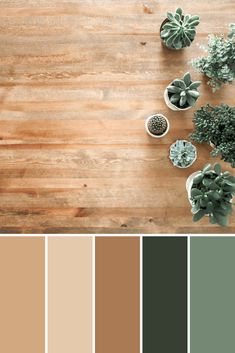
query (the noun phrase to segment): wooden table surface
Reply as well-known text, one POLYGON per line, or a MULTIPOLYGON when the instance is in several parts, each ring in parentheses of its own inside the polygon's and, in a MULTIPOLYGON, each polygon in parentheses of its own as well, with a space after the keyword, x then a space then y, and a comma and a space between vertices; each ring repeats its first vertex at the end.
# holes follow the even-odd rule
MULTIPOLYGON (((170 144, 177 139, 185 139, 192 130, 193 111, 208 102, 215 104, 224 103, 234 105, 234 87, 225 87, 216 94, 212 94, 204 79, 202 94, 195 109, 183 113, 170 111, 165 104, 163 97, 164 89, 171 80, 190 70, 194 80, 203 78, 187 63, 193 58, 203 55, 197 43, 206 43, 208 33, 227 33, 227 24, 234 22, 235 0, 190 1, 186 0, 69 0, 1 0, 0 6, 0 233, 235 233, 235 216, 231 217, 229 228, 208 225, 208 218, 193 224, 185 187, 186 178, 209 161, 216 162, 209 155, 210 147, 204 145, 198 146, 198 160, 190 169, 182 170, 173 167, 168 158, 170 144), (162 48, 159 36, 159 28, 168 11, 174 11, 179 4, 185 12, 199 15, 201 19, 196 39, 190 48, 177 52, 162 48), (165 114, 170 119, 171 129, 167 136, 158 140, 148 137, 144 128, 145 117, 157 112, 165 114)), ((229 171, 229 164, 222 164, 229 171)))

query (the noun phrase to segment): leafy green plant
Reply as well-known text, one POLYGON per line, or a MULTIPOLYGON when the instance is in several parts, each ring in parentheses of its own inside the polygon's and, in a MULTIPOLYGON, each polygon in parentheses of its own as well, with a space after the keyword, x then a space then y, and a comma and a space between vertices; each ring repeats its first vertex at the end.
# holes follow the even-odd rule
POLYGON ((235 168, 235 106, 230 106, 223 104, 214 107, 208 104, 208 105, 202 107, 195 112, 193 120, 195 125, 195 131, 190 135, 191 139, 199 143, 205 142, 214 144, 213 150, 210 154, 214 157, 220 155, 223 160, 230 163, 233 168, 235 168))
POLYGON ((197 89, 200 86, 201 82, 199 81, 192 82, 190 73, 188 71, 183 77, 182 79, 175 79, 167 88, 168 96, 169 98, 171 103, 179 108, 183 109, 185 108, 194 106, 194 105, 200 94, 197 89))
POLYGON ((210 35, 208 41, 208 48, 201 47, 208 52, 208 56, 197 58, 192 61, 192 66, 200 72, 204 74, 209 78, 208 85, 212 87, 213 92, 219 89, 222 85, 227 83, 231 84, 235 78, 235 24, 231 24, 229 33, 226 39, 223 35, 218 36, 214 35, 210 35))
POLYGON ((192 203, 192 207, 193 219, 194 222, 198 221, 206 215, 208 215, 209 219, 212 224, 218 224, 221 226, 226 226, 228 222, 228 216, 233 212, 232 205, 232 200, 235 194, 235 177, 231 175, 228 171, 222 172, 220 164, 216 163, 213 168, 209 163, 203 169, 193 180, 193 184, 190 193, 190 199, 192 203))
POLYGON ((196 27, 200 22, 198 16, 192 16, 188 14, 184 15, 181 8, 177 8, 175 14, 167 12, 167 21, 162 27, 160 35, 165 45, 170 48, 175 49, 180 49, 185 47, 190 46, 195 37, 196 33, 196 27))

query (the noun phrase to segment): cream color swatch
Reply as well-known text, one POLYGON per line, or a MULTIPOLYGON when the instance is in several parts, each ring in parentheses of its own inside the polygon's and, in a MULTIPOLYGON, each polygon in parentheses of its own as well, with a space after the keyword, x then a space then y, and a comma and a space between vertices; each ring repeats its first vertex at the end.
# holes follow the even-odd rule
POLYGON ((45 313, 44 300, 45 296, 44 283, 45 279, 44 274, 44 239, 40 237, 35 238, 31 237, 0 237, 0 353, 44 353, 44 332, 45 328, 44 324, 45 320, 44 311, 45 313))
POLYGON ((57 237, 49 238, 48 243, 48 308, 49 328, 48 341, 49 353, 92 353, 92 237, 57 237))

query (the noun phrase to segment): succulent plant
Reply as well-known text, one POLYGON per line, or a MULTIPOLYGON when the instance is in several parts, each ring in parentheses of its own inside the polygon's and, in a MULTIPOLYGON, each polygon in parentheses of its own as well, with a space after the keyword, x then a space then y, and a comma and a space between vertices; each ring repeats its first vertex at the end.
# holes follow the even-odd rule
POLYGON ((223 35, 215 36, 217 35, 210 35, 208 41, 208 48, 201 46, 208 54, 208 55, 204 57, 200 57, 196 59, 192 60, 192 66, 200 72, 206 75, 209 79, 208 84, 212 89, 213 93, 214 92, 219 89, 222 85, 227 83, 231 85, 234 79, 235 81, 235 23, 230 24, 230 30, 228 34, 227 38, 223 35))
POLYGON ((230 163, 233 168, 235 168, 235 106, 230 106, 223 104, 214 107, 208 104, 202 107, 195 112, 193 121, 195 125, 195 131, 190 135, 191 139, 199 143, 207 142, 208 143, 212 143, 214 145, 213 150, 210 154, 214 157, 220 155, 223 160, 230 163))
POLYGON ((154 115, 149 119, 148 124, 147 126, 151 134, 152 133, 154 135, 161 135, 165 133, 168 127, 168 123, 165 117, 161 115, 154 115))
POLYGON ((169 157, 172 162, 174 166, 181 168, 186 168, 193 164, 197 156, 196 147, 189 142, 185 140, 178 140, 173 144, 171 145, 170 150, 170 155, 169 157))
POLYGON ((195 37, 196 33, 196 27, 200 22, 198 16, 192 16, 188 14, 184 15, 181 8, 177 8, 175 14, 167 12, 167 17, 168 21, 162 26, 161 35, 162 40, 167 47, 174 49, 180 49, 185 47, 190 46, 195 37))
POLYGON ((168 96, 172 104, 182 109, 193 106, 200 95, 200 94, 197 89, 200 86, 201 82, 199 81, 192 82, 190 73, 188 72, 186 73, 185 73, 182 79, 175 79, 167 88, 168 96))
POLYGON ((233 212, 232 205, 232 200, 235 194, 235 177, 231 175, 228 171, 222 172, 220 164, 216 163, 213 168, 210 164, 207 164, 199 174, 193 178, 193 184, 190 193, 190 198, 192 205, 193 221, 198 221, 207 214, 209 219, 212 224, 218 224, 221 226, 226 226, 228 222, 228 216, 233 212))

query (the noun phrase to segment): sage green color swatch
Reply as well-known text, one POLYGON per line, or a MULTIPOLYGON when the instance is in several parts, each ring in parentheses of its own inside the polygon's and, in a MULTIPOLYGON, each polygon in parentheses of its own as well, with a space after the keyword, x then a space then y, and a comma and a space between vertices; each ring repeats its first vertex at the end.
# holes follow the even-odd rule
POLYGON ((191 251, 191 256, 190 260, 191 268, 190 270, 191 274, 190 296, 191 300, 191 353, 234 353, 235 349, 235 237, 192 237, 190 245, 191 251))

